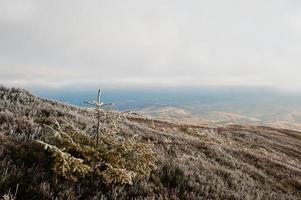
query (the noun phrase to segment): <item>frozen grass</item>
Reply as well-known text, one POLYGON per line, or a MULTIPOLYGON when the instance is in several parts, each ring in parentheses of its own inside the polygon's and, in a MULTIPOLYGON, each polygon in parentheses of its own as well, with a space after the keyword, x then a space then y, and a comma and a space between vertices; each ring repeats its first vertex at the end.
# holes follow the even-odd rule
POLYGON ((108 111, 106 116, 102 116, 102 131, 106 133, 115 130, 116 138, 127 139, 134 137, 137 142, 150 142, 154 144, 154 149, 158 155, 157 168, 153 170, 148 178, 134 180, 133 185, 116 183, 108 184, 98 177, 88 176, 75 182, 55 174, 51 168, 51 160, 47 151, 41 151, 41 146, 37 145, 34 140, 41 139, 45 134, 44 124, 54 127, 53 117, 60 121, 70 122, 79 131, 86 133, 93 138, 96 129, 93 111, 43 99, 34 96, 24 90, 3 88, 0 91, 0 132, 1 136, 0 163, 0 197, 12 196, 18 187, 16 195, 18 199, 51 199, 56 197, 60 199, 300 199, 301 195, 301 133, 294 131, 255 126, 238 126, 234 125, 221 127, 191 125, 146 118, 135 114, 108 111))

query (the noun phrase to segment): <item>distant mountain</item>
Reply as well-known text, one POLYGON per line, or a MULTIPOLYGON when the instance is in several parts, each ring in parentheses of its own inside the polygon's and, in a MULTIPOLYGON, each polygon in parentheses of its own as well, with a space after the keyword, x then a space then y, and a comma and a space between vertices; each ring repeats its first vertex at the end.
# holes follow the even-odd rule
POLYGON ((292 107, 284 106, 275 108, 263 109, 258 108, 254 105, 253 110, 251 108, 247 108, 243 111, 242 109, 238 108, 233 108, 230 110, 225 109, 227 106, 223 108, 216 108, 216 105, 206 105, 206 109, 201 107, 199 104, 189 104, 181 106, 153 106, 144 108, 139 110, 140 112, 150 116, 169 119, 178 120, 183 122, 212 123, 222 125, 232 124, 259 125, 264 125, 273 127, 277 128, 292 129, 297 131, 301 130, 301 109, 293 109, 292 107))
MULTIPOLYGON (((137 89, 105 90, 103 94, 103 100, 109 102, 114 102, 115 108, 122 111, 129 110, 134 110, 155 117, 167 118, 183 121, 190 122, 194 121, 198 123, 200 122, 217 123, 222 125, 229 124, 243 124, 264 125, 297 130, 301 130, 301 94, 297 92, 287 92, 274 90, 270 88, 250 87, 222 87, 218 88, 212 87, 206 87, 202 88, 178 88, 174 89, 170 88, 162 89, 137 89)), ((35 93, 53 99, 55 99, 80 106, 84 106, 83 101, 95 98, 95 91, 87 90, 73 90, 67 87, 66 89, 46 90, 35 90, 35 93)))
MULTIPOLYGON (((89 108, 79 107, 35 96, 27 91, 19 89, 0 87, 0 198, 17 197, 17 199, 167 199, 294 199, 300 199, 301 193, 301 132, 258 125, 221 125, 222 123, 240 121, 261 123, 261 119, 252 115, 246 115, 212 111, 206 114, 220 123, 210 123, 203 119, 201 115, 196 117, 192 111, 176 107, 153 107, 141 110, 148 115, 134 111, 120 112, 110 110, 101 115, 101 128, 104 138, 114 137, 105 135, 113 129, 116 139, 114 143, 102 143, 98 150, 91 144, 85 143, 72 136, 75 130, 82 135, 83 140, 94 141, 96 126, 95 111, 89 108), (69 158, 63 162, 74 162, 80 166, 81 159, 88 157, 92 160, 82 162, 94 163, 92 159, 108 160, 107 154, 96 152, 103 152, 102 148, 109 148, 111 153, 117 152, 117 148, 125 148, 119 145, 120 141, 128 138, 129 143, 123 143, 129 146, 139 144, 135 148, 144 150, 141 144, 149 142, 158 156, 155 169, 144 179, 134 179, 131 185, 129 180, 123 183, 116 180, 109 182, 95 176, 83 176, 75 182, 67 179, 62 175, 55 173, 53 166, 54 161, 47 151, 35 144, 47 134, 58 134, 52 138, 66 138, 55 141, 67 147, 56 151, 69 158), (62 123, 62 131, 58 127, 58 123, 62 123), (77 146, 80 142, 86 145, 77 146), (48 129, 56 130, 48 133, 48 129), (68 146, 60 141, 68 142, 68 146)), ((127 160, 116 160, 117 154, 111 154, 110 160, 115 163, 122 162, 125 168, 129 165, 135 168, 135 162, 128 163, 127 160)), ((100 161, 91 167, 102 170, 114 169, 114 166, 102 165, 100 161)), ((71 171, 80 172, 77 168, 63 169, 67 172, 71 171)), ((298 113, 287 116, 298 120, 298 113)), ((116 176, 120 177, 124 171, 120 170, 116 176)), ((139 156, 133 151, 126 154, 139 156)), ((47 139, 45 142, 54 142, 47 139)), ((128 157, 129 160, 137 157, 128 157)), ((112 174, 118 171, 111 170, 112 174)))

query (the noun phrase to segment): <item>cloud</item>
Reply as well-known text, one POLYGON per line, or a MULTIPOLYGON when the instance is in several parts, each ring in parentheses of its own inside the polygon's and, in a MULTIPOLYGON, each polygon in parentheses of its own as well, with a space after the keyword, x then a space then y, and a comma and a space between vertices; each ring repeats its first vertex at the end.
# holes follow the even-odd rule
POLYGON ((32 0, 24 1, 0 0, 0 81, 8 84, 25 86, 42 85, 53 87, 60 87, 73 85, 103 85, 117 87, 120 83, 124 86, 131 86, 226 85, 250 85, 284 87, 301 87, 299 79, 301 59, 301 52, 300 17, 301 5, 298 1, 292 0, 241 1, 237 0, 228 1, 218 0, 206 1, 192 0, 188 1, 172 0, 155 0, 151 1, 137 0, 124 1, 120 0, 113 0, 109 1, 99 0, 82 1, 76 0, 32 0))
POLYGON ((34 11, 33 5, 30 0, 28 1, 16 0, 12 1, 8 0, 1 0, 0 3, 1 3, 0 12, 0 19, 2 22, 3 23, 17 23, 15 24, 21 23, 25 21, 30 18, 34 11))

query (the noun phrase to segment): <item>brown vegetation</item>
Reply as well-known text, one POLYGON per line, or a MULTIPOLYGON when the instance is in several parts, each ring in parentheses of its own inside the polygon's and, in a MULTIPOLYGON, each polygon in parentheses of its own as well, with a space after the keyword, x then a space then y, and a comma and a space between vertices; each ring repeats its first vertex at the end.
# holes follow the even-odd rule
MULTIPOLYGON (((130 181, 111 181, 104 176, 97 176, 89 171, 82 176, 77 174, 66 175, 56 172, 51 155, 52 151, 44 150, 45 143, 55 146, 62 151, 82 160, 82 164, 103 170, 108 169, 98 165, 96 161, 89 161, 90 158, 105 160, 107 156, 98 154, 101 150, 91 151, 76 151, 80 148, 93 146, 93 140, 85 138, 93 138, 96 129, 93 111, 85 108, 81 108, 43 99, 36 97, 25 91, 17 89, 0 88, 0 132, 1 136, 0 161, 0 196, 11 197, 16 195, 18 199, 51 199, 56 197, 60 199, 301 199, 301 132, 258 126, 235 125, 219 127, 200 125, 192 125, 151 119, 129 113, 123 113, 108 111, 101 118, 101 129, 103 133, 108 133, 111 149, 113 151, 119 148, 118 144, 131 145, 150 143, 154 145, 153 149, 158 156, 155 169, 150 164, 146 171, 151 173, 149 177, 133 167, 142 165, 143 161, 128 163, 128 157, 121 156, 112 161, 113 156, 104 163, 114 163, 121 160, 123 168, 147 178, 134 178, 130 181), (73 142, 79 147, 66 149, 51 140, 49 134, 58 132, 70 146, 73 142), (81 140, 75 141, 82 133, 87 133, 81 140), (117 146, 112 147, 112 142, 118 140, 117 146), (60 130, 54 118, 62 125, 60 130), (89 152, 89 156, 80 154, 89 152), (52 131, 44 125, 52 127, 52 131)), ((117 152, 126 152, 124 148, 117 152)), ((132 145, 132 150, 137 148, 132 145)), ((104 137, 101 141, 107 141, 104 137)))

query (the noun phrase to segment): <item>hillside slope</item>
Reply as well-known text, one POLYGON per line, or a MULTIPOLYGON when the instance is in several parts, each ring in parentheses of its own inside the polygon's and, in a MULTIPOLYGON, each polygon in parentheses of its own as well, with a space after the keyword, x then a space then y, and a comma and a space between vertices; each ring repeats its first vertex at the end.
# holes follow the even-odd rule
MULTIPOLYGON (((260 104, 261 100, 259 98, 253 106, 250 99, 250 103, 242 103, 239 101, 232 102, 227 104, 214 104, 188 103, 181 106, 156 106, 148 107, 138 110, 144 114, 159 118, 180 120, 184 122, 195 122, 200 123, 204 122, 222 125, 236 124, 265 125, 276 128, 294 130, 298 131, 301 130, 301 113, 300 106, 297 104, 286 102, 287 103, 269 101, 269 103, 260 104)), ((295 101, 299 98, 291 97, 295 101)))
MULTIPOLYGON (((107 111, 101 120, 101 130, 108 130, 114 127, 118 127, 118 136, 126 138, 134 136, 137 141, 149 141, 154 144, 154 150, 158 155, 157 167, 147 179, 136 181, 131 185, 118 184, 108 185, 84 179, 76 183, 71 183, 60 177, 58 182, 53 182, 51 175, 43 166, 35 160, 24 160, 22 156, 27 155, 29 151, 34 153, 34 148, 27 147, 23 148, 25 144, 30 144, 44 134, 43 124, 51 125, 54 119, 67 121, 83 132, 93 136, 96 130, 94 114, 93 110, 69 105, 37 97, 24 90, 0 87, 0 137, 2 149, 0 153, 0 197, 15 192, 18 199, 49 199, 57 197, 61 199, 213 199, 301 199, 301 132, 260 126, 234 125, 228 126, 200 125, 148 118, 135 113, 123 113, 115 111, 107 111), (8 159, 5 151, 9 142, 20 149, 15 149, 16 159, 8 159)), ((44 154, 38 155, 42 158, 44 154)))

